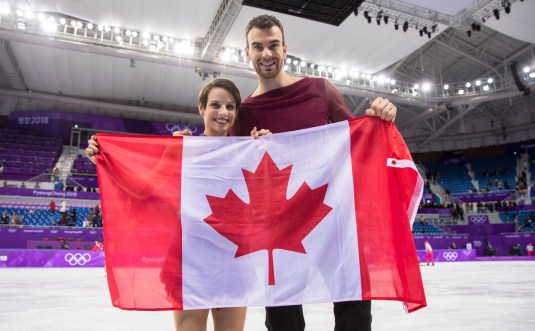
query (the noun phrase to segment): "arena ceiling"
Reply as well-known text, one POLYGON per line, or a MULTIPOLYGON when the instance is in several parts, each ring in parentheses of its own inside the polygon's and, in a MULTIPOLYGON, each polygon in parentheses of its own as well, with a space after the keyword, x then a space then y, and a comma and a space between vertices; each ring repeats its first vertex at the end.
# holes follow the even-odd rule
POLYGON ((535 91, 525 97, 514 82, 510 66, 514 61, 535 71, 535 3, 531 1, 473 0, 442 1, 420 0, 333 0, 316 1, 200 0, 196 1, 146 0, 0 0, 0 112, 5 115, 12 111, 33 110, 62 110, 176 122, 201 123, 196 108, 196 95, 204 76, 220 75, 234 79, 245 97, 256 88, 256 76, 239 55, 245 44, 244 28, 251 17, 265 13, 274 14, 284 23, 290 57, 298 64, 289 64, 290 70, 306 74, 328 76, 343 94, 348 105, 356 115, 361 115, 376 95, 395 101, 399 109, 396 122, 412 151, 451 150, 535 139, 535 91), (354 84, 335 76, 336 68, 346 75, 357 73, 397 80, 387 88, 357 77, 354 84), (190 40, 195 53, 188 54, 165 51, 171 46, 163 36, 176 40, 190 40), (495 80, 488 92, 480 91, 474 86, 461 96, 457 91, 467 82, 485 81, 491 77, 495 80), (159 41, 149 39, 148 48, 140 44, 143 31, 160 37, 159 41), (326 23, 321 6, 335 9, 335 19, 326 23), (55 32, 41 30, 49 16, 55 17, 55 32), (138 45, 127 42, 126 30, 139 32, 138 45), (431 92, 415 91, 414 84, 431 83, 431 92), (233 50, 231 61, 222 55, 225 49, 233 50), (97 25, 111 28, 99 35, 97 25), (66 18, 65 29, 61 30, 59 18, 66 18), (71 21, 80 22, 80 26, 68 27, 71 21), (319 65, 325 67, 323 74, 316 71, 319 65), (88 23, 95 24, 93 30, 88 31, 88 23), (446 91, 441 87, 446 84, 451 88, 446 91), (122 35, 121 43, 113 38, 122 35), (403 33, 405 21, 408 27, 403 33))

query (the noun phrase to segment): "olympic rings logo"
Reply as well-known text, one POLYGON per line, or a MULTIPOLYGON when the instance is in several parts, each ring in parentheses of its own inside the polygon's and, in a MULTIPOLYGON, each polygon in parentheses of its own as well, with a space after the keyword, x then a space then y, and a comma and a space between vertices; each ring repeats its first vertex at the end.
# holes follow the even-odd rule
POLYGON ((91 261, 91 255, 88 253, 80 254, 82 253, 67 253, 64 258, 65 258, 66 263, 67 262, 72 266, 78 265, 82 266, 86 264, 90 261, 91 261))
POLYGON ((199 129, 195 126, 182 125, 178 124, 170 123, 166 123, 165 126, 167 130, 171 133, 175 131, 182 131, 187 129, 190 130, 194 135, 197 131, 199 129))
POLYGON ((458 256, 458 253, 456 252, 443 252, 443 258, 447 261, 453 261, 457 260, 458 256))
POLYGON ((484 215, 480 215, 482 216, 472 216, 470 217, 470 221, 475 224, 482 224, 487 222, 488 220, 488 216, 484 215))

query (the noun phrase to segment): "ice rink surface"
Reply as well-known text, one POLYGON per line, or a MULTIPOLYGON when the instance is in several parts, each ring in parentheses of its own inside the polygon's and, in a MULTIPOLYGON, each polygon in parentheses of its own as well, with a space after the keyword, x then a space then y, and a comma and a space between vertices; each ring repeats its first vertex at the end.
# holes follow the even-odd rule
MULTIPOLYGON (((535 331, 535 261, 502 262, 470 262, 442 263, 435 266, 421 266, 427 299, 428 307, 407 315, 399 302, 374 301, 372 330, 377 331, 387 330, 404 331, 506 331, 535 331)), ((62 331, 129 331, 144 330, 173 331, 174 327, 171 312, 146 312, 124 311, 111 307, 104 269, 98 268, 1 268, 0 273, 0 331, 62 331)), ((304 306, 307 331, 324 331, 333 330, 332 304, 318 304, 304 306)), ((248 311, 245 330, 250 331, 264 330, 264 307, 250 307, 248 311)), ((213 329, 210 321, 208 331, 213 329)))

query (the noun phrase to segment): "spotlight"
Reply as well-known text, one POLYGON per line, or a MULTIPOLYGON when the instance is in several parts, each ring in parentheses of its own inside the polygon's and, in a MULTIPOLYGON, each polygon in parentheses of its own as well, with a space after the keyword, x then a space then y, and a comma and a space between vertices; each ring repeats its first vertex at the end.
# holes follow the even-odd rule
POLYGON ((380 25, 381 21, 382 18, 383 20, 383 12, 381 9, 377 14, 376 18, 377 24, 378 25, 380 25))
POLYGON ((467 30, 466 32, 469 38, 470 36, 471 38, 472 31, 471 30, 467 30))
POLYGON ((506 14, 510 14, 511 10, 511 5, 509 0, 502 0, 501 3, 502 3, 502 7, 503 7, 506 14))
POLYGON ((500 14, 498 9, 494 9, 493 12, 494 15, 497 21, 498 20, 500 19, 500 14))

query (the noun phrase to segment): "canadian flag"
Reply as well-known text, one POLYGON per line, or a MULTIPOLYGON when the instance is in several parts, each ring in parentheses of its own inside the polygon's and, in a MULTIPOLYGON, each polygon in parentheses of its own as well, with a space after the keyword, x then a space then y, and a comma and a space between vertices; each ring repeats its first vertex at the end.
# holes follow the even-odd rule
POLYGON ((108 134, 97 134, 100 152, 97 156, 97 167, 103 214, 107 277, 113 306, 130 310, 150 310, 193 309, 250 306, 275 306, 356 300, 396 300, 404 302, 409 313, 427 305, 411 228, 422 193, 423 183, 401 136, 393 124, 373 118, 364 117, 315 128, 260 137, 166 137, 108 134))

